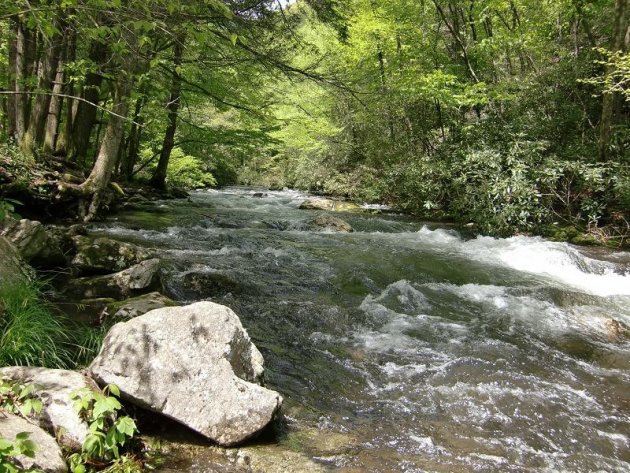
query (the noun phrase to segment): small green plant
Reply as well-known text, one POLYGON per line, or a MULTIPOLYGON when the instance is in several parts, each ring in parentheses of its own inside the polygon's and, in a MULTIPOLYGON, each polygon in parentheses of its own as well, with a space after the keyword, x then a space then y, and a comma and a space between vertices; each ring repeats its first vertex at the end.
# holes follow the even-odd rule
POLYGON ((141 444, 133 436, 138 432, 135 422, 131 417, 118 415, 122 407, 117 398, 121 395, 118 387, 112 384, 107 386, 102 393, 85 388, 72 393, 75 408, 89 425, 89 433, 83 445, 81 452, 70 455, 69 460, 70 468, 73 473, 85 473, 97 471, 105 471, 109 473, 129 473, 142 472, 146 465, 145 458, 142 454, 141 444))
POLYGON ((15 205, 22 205, 21 202, 13 199, 5 198, 0 198, 0 222, 3 222, 6 218, 11 216, 19 218, 20 216, 15 211, 15 205))
MULTIPOLYGON (((5 378, 0 378, 0 416, 3 412, 7 412, 25 417, 40 413, 43 407, 42 402, 32 395, 37 388, 35 384, 24 384, 5 378)), ((19 455, 23 455, 32 458, 34 457, 36 446, 33 441, 29 438, 30 433, 25 432, 17 434, 13 441, 4 438, 0 438, 0 472, 5 473, 30 472, 40 472, 41 470, 33 468, 25 469, 19 466, 15 465, 14 458, 19 455)))
POLYGON ((30 434, 27 432, 21 432, 23 433, 18 433, 13 441, 7 440, 9 439, 0 438, 0 472, 5 473, 16 473, 20 472, 39 473, 42 471, 36 468, 31 468, 25 469, 19 466, 15 465, 14 458, 19 455, 23 455, 32 458, 35 456, 36 444, 29 438, 30 434))
POLYGON ((38 414, 42 411, 43 405, 40 399, 36 398, 33 394, 38 387, 33 384, 24 384, 5 378, 0 378, 0 409, 8 412, 26 417, 38 414))

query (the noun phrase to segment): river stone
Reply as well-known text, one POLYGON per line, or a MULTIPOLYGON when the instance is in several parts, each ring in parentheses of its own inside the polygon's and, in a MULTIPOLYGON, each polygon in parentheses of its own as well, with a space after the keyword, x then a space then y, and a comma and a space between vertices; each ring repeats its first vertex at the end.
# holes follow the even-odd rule
POLYGON ((66 295, 80 299, 100 298, 107 297, 121 300, 133 296, 148 292, 155 289, 159 286, 160 278, 160 260, 156 258, 143 261, 129 268, 114 274, 92 277, 85 277, 73 279, 69 282, 65 290, 66 295))
POLYGON ((343 212, 357 212, 362 210, 361 207, 353 203, 318 197, 315 197, 304 200, 299 207, 300 209, 313 210, 323 210, 343 212))
POLYGON ((102 312, 101 319, 101 323, 116 322, 125 321, 142 315, 152 310, 165 307, 170 307, 179 305, 175 301, 157 292, 150 293, 122 301, 115 301, 108 304, 106 310, 102 312))
POLYGON ((64 265, 66 261, 57 240, 51 237, 51 236, 40 222, 25 219, 19 220, 7 219, 3 222, 0 233, 8 239, 18 250, 23 259, 35 266, 44 268, 53 267, 64 265))
POLYGON ((263 372, 263 358, 248 336, 237 315, 227 307, 210 302, 199 302, 188 306, 157 309, 127 322, 116 324, 106 335, 101 351, 88 369, 92 376, 100 385, 114 383, 119 387, 124 398, 144 408, 166 415, 224 446, 237 444, 255 435, 270 422, 281 405, 283 399, 278 393, 253 383, 260 382, 263 372))
POLYGON ((71 392, 84 388, 99 389, 92 381, 78 372, 59 369, 51 369, 35 367, 6 367, 0 369, 0 378, 7 378, 25 384, 33 384, 37 386, 33 394, 42 401, 43 409, 37 419, 40 427, 56 437, 64 447, 74 450, 79 450, 83 444, 88 433, 88 425, 79 415, 76 411, 71 400, 71 392))
POLYGON ((353 232, 352 226, 348 223, 340 218, 325 214, 321 214, 314 219, 308 222, 308 229, 315 231, 332 231, 350 233, 348 232, 353 232))
POLYGON ((119 241, 104 237, 97 238, 93 240, 83 236, 75 236, 73 240, 76 250, 76 254, 72 260, 71 265, 74 268, 81 274, 104 274, 120 271, 149 258, 150 253, 145 249, 133 244, 119 241))
POLYGON ((0 288, 4 287, 11 284, 28 281, 32 275, 32 271, 24 263, 21 259, 18 250, 4 237, 0 235, 0 288))
POLYGON ((26 470, 31 468, 50 473, 67 472, 68 470, 61 451, 54 438, 39 427, 18 416, 8 413, 2 412, 0 415, 0 437, 14 442, 16 436, 20 433, 26 432, 30 434, 29 438, 36 446, 35 454, 34 458, 30 458, 24 455, 15 456, 16 465, 26 470))

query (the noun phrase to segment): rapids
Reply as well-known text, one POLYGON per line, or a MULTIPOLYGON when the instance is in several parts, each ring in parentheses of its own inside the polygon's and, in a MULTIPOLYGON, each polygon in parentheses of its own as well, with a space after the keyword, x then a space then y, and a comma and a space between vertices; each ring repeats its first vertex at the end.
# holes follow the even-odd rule
MULTIPOLYGON (((338 214, 356 229, 352 234, 307 231, 306 222, 318 213, 297 209, 306 196, 294 191, 273 192, 242 188, 193 192, 189 200, 163 201, 143 209, 125 211, 91 231, 159 249, 166 266, 165 292, 180 302, 206 298, 233 307, 266 359, 266 383, 285 397, 286 426, 274 439, 331 471, 630 471, 630 450, 630 254, 580 248, 524 236, 502 239, 486 237, 466 238, 451 229, 392 214, 338 214), (315 443, 286 441, 287 436, 306 428, 352 439, 351 452, 324 455, 315 443)), ((187 471, 212 471, 191 463, 187 471)))

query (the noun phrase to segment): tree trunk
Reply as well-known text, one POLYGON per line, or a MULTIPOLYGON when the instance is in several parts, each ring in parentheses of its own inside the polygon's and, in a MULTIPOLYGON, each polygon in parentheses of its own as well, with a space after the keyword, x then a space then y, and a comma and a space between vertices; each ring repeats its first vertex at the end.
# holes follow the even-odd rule
POLYGON ((141 113, 147 98, 143 92, 141 95, 136 101, 133 119, 129 135, 126 152, 121 163, 120 176, 126 181, 130 181, 133 176, 133 169, 138 159, 143 121, 141 113))
MULTIPOLYGON (((94 72, 89 72, 86 77, 85 82, 83 86, 82 97, 85 101, 79 101, 73 122, 72 137, 69 148, 69 155, 80 164, 85 164, 91 133, 96 120, 97 109, 94 104, 98 104, 100 96, 100 87, 102 83, 102 75, 94 72)), ((95 64, 100 66, 106 57, 106 47, 101 43, 93 43, 90 49, 89 58, 95 64)))
POLYGON ((181 77, 178 70, 181 64, 184 46, 184 39, 180 37, 175 41, 173 56, 173 69, 171 89, 169 101, 167 105, 168 113, 168 123, 166 128, 159 160, 156 170, 151 180, 151 185, 158 189, 164 190, 166 187, 165 179, 166 181, 167 170, 171 152, 174 146, 174 142, 177 125, 178 112, 181 99, 181 77))
MULTIPOLYGON (((614 109, 615 93, 611 92, 604 92, 603 97, 599 139, 598 145, 599 151, 599 160, 603 162, 608 159, 608 152, 612 131, 612 126, 614 118, 614 109)), ((611 48, 613 52, 622 51, 625 49, 625 40, 628 29, 628 19, 627 17, 629 0, 616 0, 613 27, 612 47, 611 48)), ((607 69, 607 73, 612 72, 607 69)))
POLYGON ((124 131, 124 121, 128 108, 128 102, 132 87, 132 81, 123 70, 120 78, 116 82, 114 86, 114 94, 111 112, 109 120, 99 151, 97 158, 90 174, 84 183, 80 186, 83 192, 91 196, 91 201, 83 221, 90 221, 96 216, 108 185, 115 165, 124 131))
POLYGON ((62 111, 63 97, 59 96, 62 93, 64 76, 63 71, 63 63, 60 59, 53 89, 53 95, 51 98, 44 139, 43 148, 44 152, 52 152, 55 150, 58 133, 58 129, 62 111))
POLYGON ((32 152, 34 148, 40 147, 43 143, 47 119, 50 106, 54 80, 57 74, 57 70, 61 48, 61 37, 53 37, 47 45, 48 47, 46 52, 41 59, 38 69, 38 82, 37 93, 34 98, 28 127, 21 143, 21 148, 27 152, 32 152))
POLYGON ((14 89, 15 93, 14 105, 15 107, 14 114, 14 141, 20 142, 26 131, 26 125, 27 99, 25 83, 27 75, 26 69, 27 47, 29 33, 25 26, 21 21, 17 20, 16 25, 15 53, 14 74, 15 85, 14 89))
MULTIPOLYGON (((64 91, 67 96, 65 102, 65 122, 62 129, 56 141, 56 152, 61 152, 67 156, 69 141, 71 138, 74 119, 74 113, 76 110, 76 104, 75 100, 69 97, 74 95, 74 87, 71 81, 69 81, 65 84, 64 91)), ((70 28, 67 35, 66 49, 64 55, 64 63, 72 63, 76 58, 76 33, 74 29, 70 28)))

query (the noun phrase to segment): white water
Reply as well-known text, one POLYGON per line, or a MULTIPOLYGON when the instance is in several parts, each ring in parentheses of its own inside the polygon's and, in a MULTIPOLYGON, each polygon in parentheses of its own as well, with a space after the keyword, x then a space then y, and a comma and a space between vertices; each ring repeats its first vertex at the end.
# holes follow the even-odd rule
POLYGON ((194 194, 191 203, 170 202, 153 227, 143 229, 132 214, 94 230, 158 248, 168 267, 165 287, 171 296, 187 301, 206 297, 234 308, 265 357, 268 385, 284 394, 293 423, 315 426, 324 437, 330 431, 352 435, 359 445, 350 457, 320 452, 315 445, 305 445, 300 455, 325 459, 330 471, 630 471, 630 404, 630 337, 611 331, 611 320, 630 327, 630 296, 629 253, 614 253, 600 259, 573 246, 530 237, 465 239, 451 230, 431 228, 400 216, 340 215, 356 228, 353 234, 307 232, 305 223, 315 214, 297 209, 305 195, 293 192, 268 192, 265 198, 252 197, 257 190, 232 189, 194 194), (186 275, 223 275, 230 283, 192 291, 184 285, 186 275))

